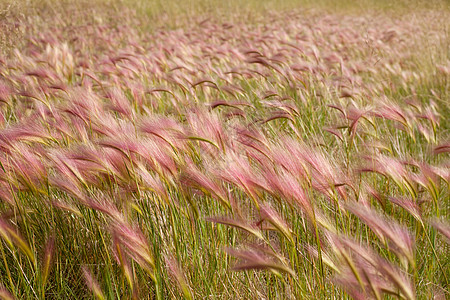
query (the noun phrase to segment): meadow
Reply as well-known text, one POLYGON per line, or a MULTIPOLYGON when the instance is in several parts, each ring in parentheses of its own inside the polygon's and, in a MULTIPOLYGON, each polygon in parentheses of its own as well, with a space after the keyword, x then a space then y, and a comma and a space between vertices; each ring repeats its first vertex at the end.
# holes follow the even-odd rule
POLYGON ((346 0, 190 1, 98 0, 92 1, 0 0, 0 299, 449 299, 450 293, 450 5, 448 1, 354 1, 346 0))

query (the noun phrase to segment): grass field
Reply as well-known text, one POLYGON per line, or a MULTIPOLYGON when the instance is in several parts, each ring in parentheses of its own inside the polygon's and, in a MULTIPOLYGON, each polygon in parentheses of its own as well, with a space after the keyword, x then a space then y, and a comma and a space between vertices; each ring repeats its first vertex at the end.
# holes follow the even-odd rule
POLYGON ((448 299, 450 295, 450 5, 448 1, 354 1, 346 0, 190 1, 98 0, 94 1, 0 0, 0 299, 448 299))

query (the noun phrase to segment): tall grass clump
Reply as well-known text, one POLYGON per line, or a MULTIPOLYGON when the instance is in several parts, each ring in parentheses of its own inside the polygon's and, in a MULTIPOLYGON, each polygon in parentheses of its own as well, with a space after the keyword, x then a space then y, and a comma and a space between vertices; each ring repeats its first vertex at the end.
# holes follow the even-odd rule
POLYGON ((249 2, 189 1, 183 4, 124 0, 85 2, 34 0, 21 3, 1 2, 0 67, 0 298, 9 299, 148 299, 255 299, 445 299, 449 297, 450 187, 450 107, 449 10, 444 1, 401 1, 394 5, 368 0, 356 7, 351 1, 285 1, 249 2))

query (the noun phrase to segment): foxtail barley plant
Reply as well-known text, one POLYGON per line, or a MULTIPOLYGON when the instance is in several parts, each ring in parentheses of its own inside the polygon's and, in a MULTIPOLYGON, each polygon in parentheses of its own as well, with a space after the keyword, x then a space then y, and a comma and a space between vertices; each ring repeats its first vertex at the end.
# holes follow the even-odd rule
POLYGON ((82 1, 1 1, 0 11, 0 298, 5 299, 350 299, 449 299, 450 185, 450 111, 449 6, 443 1, 399 1, 391 6, 385 1, 364 0, 359 7, 351 1, 226 1, 189 1, 175 6, 175 1, 110 0, 82 1))

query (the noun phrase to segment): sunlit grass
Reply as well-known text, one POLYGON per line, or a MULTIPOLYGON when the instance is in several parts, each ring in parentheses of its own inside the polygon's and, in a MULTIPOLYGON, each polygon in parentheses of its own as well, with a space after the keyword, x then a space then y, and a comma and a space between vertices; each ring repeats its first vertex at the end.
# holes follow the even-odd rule
POLYGON ((450 110, 449 9, 445 1, 340 1, 156 1, 35 1, 2 1, 0 82, 0 297, 24 299, 124 298, 129 299, 279 299, 366 298, 439 299, 448 297, 449 251, 450 110))

